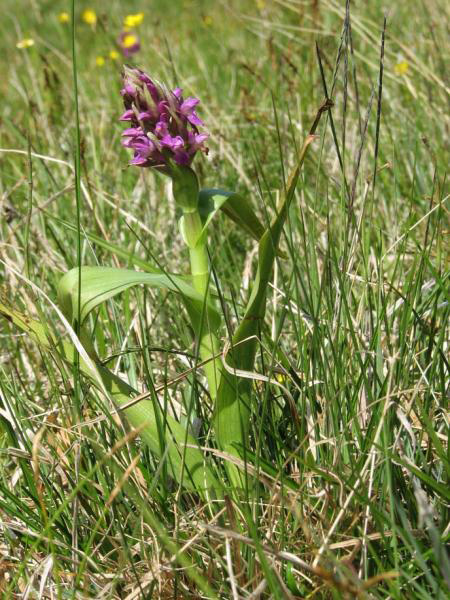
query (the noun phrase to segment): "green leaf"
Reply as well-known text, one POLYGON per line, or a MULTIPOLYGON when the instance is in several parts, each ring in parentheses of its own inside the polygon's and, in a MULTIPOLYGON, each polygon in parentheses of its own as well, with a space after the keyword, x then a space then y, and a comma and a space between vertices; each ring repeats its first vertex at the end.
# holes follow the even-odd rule
POLYGON ((202 189, 199 194, 199 211, 202 217, 204 224, 203 231, 205 232, 209 224, 220 209, 234 222, 252 236, 255 240, 259 241, 264 232, 264 227, 254 212, 250 202, 246 197, 236 193, 219 189, 202 189))
MULTIPOLYGON (((293 200, 299 177, 309 147, 314 138, 314 134, 322 114, 330 108, 330 101, 326 101, 319 109, 309 134, 305 140, 296 165, 290 177, 277 212, 270 225, 264 232, 259 242, 257 271, 244 316, 232 338, 231 350, 227 362, 232 369, 247 371, 253 370, 259 336, 265 315, 267 291, 283 228, 290 205, 293 200)), ((250 413, 251 379, 235 376, 227 372, 222 378, 218 392, 215 419, 215 426, 217 438, 222 449, 239 456, 238 446, 245 447, 248 434, 250 413)), ((233 473, 231 479, 239 486, 240 477, 233 473)))
MULTIPOLYGON (((135 285, 143 284, 180 293, 192 317, 199 319, 203 311, 204 299, 190 284, 188 278, 166 274, 161 271, 153 273, 145 273, 136 271, 106 267, 87 267, 81 267, 80 319, 82 324, 91 311, 102 303, 135 285)), ((59 305, 70 322, 74 322, 78 315, 78 305, 79 295, 78 291, 79 277, 79 268, 74 268, 63 276, 58 285, 58 297, 59 305)), ((208 304, 208 316, 216 328, 221 318, 215 308, 208 304)))
MULTIPOLYGON (((143 400, 124 409, 123 413, 134 428, 147 424, 140 434, 141 438, 157 456, 161 457, 166 451, 172 475, 176 482, 181 482, 186 489, 197 492, 205 497, 203 490, 214 491, 219 497, 221 488, 207 460, 199 448, 196 439, 186 431, 184 427, 170 415, 163 415, 167 425, 166 436, 162 447, 154 404, 149 400, 143 400)), ((56 338, 40 323, 10 306, 6 299, 0 295, 0 313, 12 323, 31 337, 43 349, 52 351, 56 358, 72 365, 76 356, 76 349, 72 343, 56 338)), ((100 392, 106 390, 112 400, 118 408, 128 404, 138 394, 132 387, 97 362, 95 375, 90 367, 80 356, 80 370, 100 392)))

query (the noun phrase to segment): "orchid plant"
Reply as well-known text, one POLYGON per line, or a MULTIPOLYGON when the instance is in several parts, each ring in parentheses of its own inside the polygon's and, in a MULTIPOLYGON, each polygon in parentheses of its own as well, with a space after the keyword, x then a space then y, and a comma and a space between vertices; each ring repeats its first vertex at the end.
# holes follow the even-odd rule
POLYGON ((133 286, 142 284, 162 288, 180 295, 192 324, 199 363, 204 370, 214 408, 213 427, 217 446, 226 460, 226 471, 233 488, 243 487, 244 451, 248 444, 252 399, 251 388, 258 338, 265 315, 267 291, 283 228, 296 187, 303 162, 321 116, 331 106, 328 100, 321 106, 301 150, 274 217, 266 227, 260 222, 247 198, 235 193, 219 189, 201 189, 192 163, 199 152, 206 153, 208 136, 196 111, 200 101, 194 97, 184 97, 181 88, 171 90, 139 69, 124 66, 122 94, 125 111, 119 119, 129 125, 122 133, 122 144, 134 152, 129 165, 140 168, 153 169, 171 179, 174 199, 181 214, 179 228, 190 255, 190 274, 170 274, 141 260, 142 271, 89 266, 72 269, 60 281, 58 292, 59 305, 64 317, 80 335, 70 342, 52 338, 39 322, 24 318, 0 299, 0 310, 45 347, 57 351, 63 360, 71 362, 80 356, 80 370, 113 402, 114 408, 123 414, 155 454, 167 459, 174 479, 186 488, 201 494, 222 495, 223 488, 210 464, 210 459, 200 448, 194 434, 171 415, 164 414, 166 438, 162 441, 159 426, 162 408, 134 389, 102 364, 96 353, 87 317, 100 304, 133 286), (208 251, 208 231, 219 211, 259 242, 257 271, 244 314, 231 339, 225 343, 222 339, 226 329, 218 307, 208 251))
POLYGON ((205 143, 209 135, 198 130, 204 124, 194 111, 200 100, 193 97, 183 98, 181 89, 168 90, 163 84, 151 80, 149 76, 138 69, 125 67, 124 76, 124 86, 121 92, 126 110, 120 119, 131 124, 122 134, 124 146, 133 150, 133 157, 129 165, 154 168, 170 177, 172 181, 174 198, 182 213, 180 221, 180 229, 190 254, 192 285, 209 310, 206 314, 205 323, 200 322, 198 314, 191 313, 191 320, 197 335, 200 355, 205 362, 205 369, 208 379, 210 394, 215 399, 220 377, 215 361, 209 362, 218 348, 216 333, 219 322, 218 315, 212 306, 209 291, 209 269, 207 248, 206 229, 200 214, 198 179, 190 166, 198 150, 207 153, 205 143))

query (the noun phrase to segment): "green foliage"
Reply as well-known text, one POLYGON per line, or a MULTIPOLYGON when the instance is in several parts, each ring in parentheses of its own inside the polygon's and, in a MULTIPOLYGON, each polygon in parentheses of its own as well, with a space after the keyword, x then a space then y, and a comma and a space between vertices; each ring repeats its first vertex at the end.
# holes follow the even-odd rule
MULTIPOLYGON (((296 166, 290 177, 286 191, 283 195, 281 204, 277 208, 277 213, 259 241, 258 248, 258 268, 243 318, 232 338, 230 370, 237 375, 230 377, 230 372, 222 378, 219 389, 215 416, 218 441, 223 449, 232 454, 243 455, 248 436, 251 408, 251 375, 248 379, 249 371, 253 370, 259 334, 265 317, 268 287, 277 253, 281 235, 296 188, 300 173, 309 145, 313 141, 315 131, 322 113, 328 110, 329 106, 326 102, 320 109, 302 149, 296 166)), ((236 484, 242 479, 238 476, 233 478, 236 484)))
POLYGON ((199 196, 199 211, 204 221, 203 231, 206 233, 208 225, 220 210, 229 218, 257 241, 261 238, 264 232, 264 228, 254 211, 250 202, 247 197, 237 193, 219 189, 201 189, 199 196))
MULTIPOLYGON (((220 495, 220 486, 202 452, 196 449, 197 443, 194 437, 171 416, 160 414, 157 403, 141 398, 133 402, 138 393, 129 385, 103 366, 81 358, 80 363, 80 370, 101 391, 107 394, 108 399, 125 415, 131 425, 138 429, 143 440, 158 456, 168 461, 173 478, 188 489, 201 493, 220 495)), ((74 364, 78 352, 73 344, 61 340, 57 341, 55 336, 51 334, 37 321, 9 306, 4 299, 0 304, 0 312, 34 340, 43 351, 54 350, 56 360, 63 361, 70 365, 74 364)), ((82 299, 89 298, 88 293, 82 299)))
MULTIPOLYGON (((64 313, 70 322, 77 320, 79 314, 82 325, 90 312, 105 301, 123 292, 131 287, 142 284, 171 291, 177 292, 181 295, 189 310, 200 316, 203 309, 203 299, 189 283, 187 277, 166 274, 162 271, 147 273, 107 267, 81 267, 81 276, 77 267, 68 272, 61 280, 58 287, 58 302, 64 313), (81 293, 79 297, 79 289, 81 289, 81 293)), ((217 321, 219 316, 212 306, 208 306, 211 320, 217 321)))
POLYGON ((70 24, 57 20, 67 3, 4 0, 2 4, 0 190, 0 279, 5 293, 0 308, 0 596, 107 598, 336 598, 413 599, 446 598, 448 594, 448 330, 448 201, 446 131, 448 100, 445 63, 447 4, 433 0, 412 11, 410 2, 399 1, 388 14, 382 68, 380 44, 385 8, 380 1, 362 3, 324 2, 231 0, 227 4, 202 1, 143 2, 75 3, 80 138, 76 148, 70 24), (163 176, 126 167, 128 153, 120 147, 120 62, 109 58, 126 13, 146 13, 138 29, 143 49, 129 61, 201 100, 199 114, 210 134, 210 155, 193 162, 200 184, 198 240, 208 220, 208 247, 193 258, 177 228, 180 209, 170 198, 163 176), (282 229, 274 228, 301 154, 301 145, 327 88, 334 105, 322 119, 299 176, 282 229), (61 276, 83 265, 93 270, 91 295, 81 301, 90 314, 78 325, 78 270, 68 275, 67 324, 53 305, 61 276), (222 404, 229 400, 231 418, 224 418, 223 439, 231 440, 228 452, 219 442, 215 393, 222 404), (86 7, 97 10, 97 25, 84 24, 80 14, 86 7), (102 269, 125 273, 113 283, 102 269), (185 277, 190 259, 198 269, 195 277, 185 277), (34 38, 34 46, 16 48, 18 40, 34 38), (80 159, 75 178, 74 150, 80 159), (243 418, 236 427, 236 407, 243 418))

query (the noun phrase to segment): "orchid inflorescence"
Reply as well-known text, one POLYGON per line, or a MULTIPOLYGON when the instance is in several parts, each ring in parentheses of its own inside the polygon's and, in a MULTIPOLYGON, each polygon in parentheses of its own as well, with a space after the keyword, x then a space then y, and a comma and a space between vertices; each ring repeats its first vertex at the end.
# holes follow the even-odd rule
POLYGON ((122 133, 124 147, 134 150, 134 156, 130 164, 142 167, 162 167, 170 165, 170 161, 174 161, 177 165, 186 166, 190 165, 197 151, 208 152, 204 144, 209 134, 200 132, 198 128, 204 124, 197 115, 195 109, 199 102, 198 98, 190 97, 184 99, 180 87, 170 90, 139 69, 126 66, 124 70, 124 86, 121 91, 126 109, 120 120, 129 122, 132 126, 122 133))

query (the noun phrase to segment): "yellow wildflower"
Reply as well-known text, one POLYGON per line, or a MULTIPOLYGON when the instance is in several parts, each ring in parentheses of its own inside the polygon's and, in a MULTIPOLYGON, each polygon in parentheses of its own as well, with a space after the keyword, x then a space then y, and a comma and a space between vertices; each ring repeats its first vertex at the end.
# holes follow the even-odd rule
POLYGON ((124 48, 130 48, 139 42, 137 36, 131 33, 127 33, 123 38, 121 43, 124 48))
POLYGON ((213 20, 211 16, 209 15, 205 15, 203 18, 203 22, 205 26, 212 26, 213 24, 213 20))
POLYGON ((127 28, 132 28, 140 25, 142 22, 144 18, 144 13, 140 13, 127 15, 124 19, 124 27, 127 28))
POLYGON ((260 10, 264 10, 266 4, 265 0, 256 0, 256 4, 258 9, 260 10))
POLYGON ((115 50, 111 50, 109 53, 109 58, 112 60, 117 60, 120 56, 120 54, 115 50))
POLYGON ((97 16, 94 10, 91 9, 87 9, 83 11, 82 16, 82 20, 86 23, 90 25, 95 25, 97 21, 97 16))
POLYGON ((95 61, 97 66, 100 67, 104 66, 105 62, 105 58, 101 56, 97 56, 95 61))
POLYGON ((405 60, 403 60, 399 62, 394 66, 394 73, 399 76, 405 75, 408 72, 409 68, 409 63, 405 60))
POLYGON ((58 16, 58 18, 59 22, 64 23, 65 23, 69 22, 70 18, 68 13, 66 12, 61 12, 58 16))
POLYGON ((34 45, 35 41, 31 38, 25 38, 17 43, 16 46, 19 49, 25 49, 30 47, 34 45))

